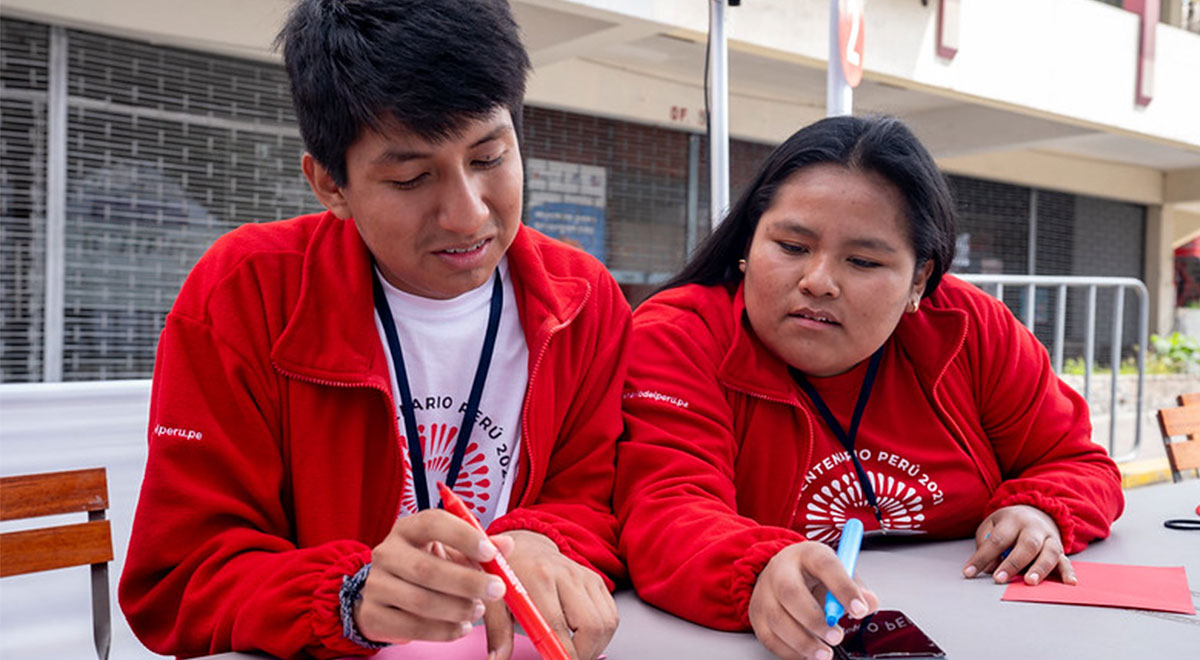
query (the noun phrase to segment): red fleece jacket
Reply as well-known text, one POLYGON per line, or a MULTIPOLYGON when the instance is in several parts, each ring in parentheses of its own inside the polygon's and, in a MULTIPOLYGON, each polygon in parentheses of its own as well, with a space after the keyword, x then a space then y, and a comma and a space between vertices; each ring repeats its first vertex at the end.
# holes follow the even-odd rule
MULTIPOLYGON (((821 507, 819 488, 805 489, 806 477, 822 459, 814 435, 825 431, 784 364, 747 329, 742 291, 690 285, 658 293, 635 312, 629 373, 624 395, 627 436, 618 447, 618 474, 614 502, 622 527, 620 547, 639 595, 648 602, 703 625, 728 630, 748 629, 748 605, 758 574, 778 551, 805 538, 800 532, 821 507)), ((920 388, 889 388, 886 359, 870 399, 871 409, 918 410, 941 427, 935 436, 912 437, 901 420, 866 415, 859 434, 892 439, 893 447, 942 441, 945 455, 960 457, 946 475, 963 483, 942 484, 946 490, 974 489, 978 496, 954 498, 922 511, 924 532, 933 537, 964 533, 997 508, 1017 504, 1033 505, 1055 518, 1068 552, 1077 552, 1093 539, 1104 537, 1124 506, 1118 469, 1093 440, 1086 403, 1053 373, 1045 350, 999 301, 949 275, 916 314, 905 314, 890 340, 905 355, 920 388)))
MULTIPOLYGON (((371 257, 353 224, 326 213, 240 228, 219 240, 192 271, 168 317, 158 348, 150 413, 149 457, 118 597, 134 632, 153 651, 184 656, 257 649, 279 657, 333 657, 370 652, 343 638, 338 599, 342 580, 370 560, 370 549, 385 537, 396 518, 405 475, 386 358, 373 318, 371 257)), ((624 573, 615 551, 616 523, 610 507, 616 439, 621 432, 620 396, 631 311, 614 281, 599 261, 523 226, 507 254, 530 358, 529 380, 521 415, 521 453, 509 513, 493 522, 490 533, 523 528, 548 535, 564 554, 613 580, 624 573)))

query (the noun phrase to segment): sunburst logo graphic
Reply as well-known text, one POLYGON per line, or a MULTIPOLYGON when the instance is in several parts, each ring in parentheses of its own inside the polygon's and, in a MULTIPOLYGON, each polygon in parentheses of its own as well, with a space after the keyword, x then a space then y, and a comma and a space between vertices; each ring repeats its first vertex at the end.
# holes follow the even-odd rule
MULTIPOLYGON (((453 490, 463 500, 467 507, 477 513, 484 513, 486 505, 491 496, 487 491, 491 485, 488 466, 478 443, 472 440, 467 446, 461 468, 453 490)), ((448 424, 431 424, 427 434, 425 425, 418 425, 418 433, 425 459, 426 481, 431 488, 438 480, 444 480, 448 473, 459 428, 448 424)), ((418 510, 412 479, 411 459, 405 451, 404 456, 404 484, 400 509, 402 515, 414 513, 418 510)), ((401 442, 407 447, 407 438, 401 435, 401 442)))
MULTIPOLYGON (((878 529, 871 507, 856 477, 852 474, 845 473, 813 492, 806 508, 804 534, 808 539, 831 544, 838 539, 841 529, 848 518, 855 517, 863 520, 868 529, 878 529)), ((889 531, 901 531, 909 533, 919 533, 925 518, 923 513, 924 503, 919 491, 902 480, 868 470, 867 474, 875 493, 885 528, 889 531)))

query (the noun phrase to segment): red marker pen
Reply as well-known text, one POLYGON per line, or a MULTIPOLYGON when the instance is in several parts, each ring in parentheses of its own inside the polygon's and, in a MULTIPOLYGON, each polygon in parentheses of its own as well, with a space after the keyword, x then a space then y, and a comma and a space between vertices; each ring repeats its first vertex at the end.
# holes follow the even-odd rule
MULTIPOLYGON (((484 571, 500 578, 506 586, 504 601, 539 653, 544 660, 570 660, 570 655, 533 603, 524 587, 513 572, 502 555, 498 553, 494 560, 480 563, 484 571)), ((487 534, 478 521, 468 510, 463 502, 442 482, 437 483, 438 488, 445 510, 470 524, 481 532, 487 534)))

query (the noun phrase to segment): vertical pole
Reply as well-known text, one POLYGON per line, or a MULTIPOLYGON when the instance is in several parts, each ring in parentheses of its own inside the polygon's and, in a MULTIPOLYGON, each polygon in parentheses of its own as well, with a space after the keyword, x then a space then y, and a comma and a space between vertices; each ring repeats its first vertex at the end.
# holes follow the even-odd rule
MULTIPOLYGON (((1032 276, 1036 274, 1037 222, 1038 192, 1035 188, 1030 190, 1030 207, 1028 223, 1027 262, 1027 273, 1032 276)), ((1036 288, 1034 284, 1029 284, 1026 289, 1025 302, 1025 325, 1032 333, 1035 329, 1036 307, 1036 288)))
POLYGON ((1144 296, 1141 292, 1137 292, 1139 297, 1138 351, 1138 390, 1136 404, 1136 428, 1134 445, 1130 453, 1136 453, 1140 447, 1142 435, 1145 375, 1145 356, 1149 348, 1148 343, 1149 307, 1148 291, 1144 296))
MULTIPOLYGON (((1123 336, 1124 297, 1125 290, 1123 286, 1117 286, 1114 295, 1114 303, 1111 347, 1110 356, 1112 372, 1110 396, 1109 452, 1111 456, 1115 458, 1118 393, 1121 347, 1123 336)), ((1135 421, 1140 424, 1141 419, 1135 421)))
POLYGON ((1097 285, 1090 285, 1088 291, 1085 325, 1086 330, 1085 337, 1084 363, 1085 367, 1084 382, 1084 399, 1090 403, 1090 383, 1093 369, 1095 342, 1095 329, 1097 301, 1097 285))
POLYGON ((43 339, 43 381, 48 382, 60 382, 63 377, 66 199, 67 163, 67 82, 68 44, 66 30, 60 26, 50 27, 48 94, 47 170, 45 258, 45 295, 43 339))
POLYGON ((1059 284, 1057 293, 1053 350, 1053 367, 1056 373, 1061 374, 1063 367, 1063 358, 1065 335, 1065 323, 1066 309, 1067 287, 1065 284, 1059 284))
POLYGON ((709 82, 711 96, 709 106, 710 147, 709 151, 710 171, 710 212, 711 226, 715 229, 722 219, 729 206, 729 139, 728 116, 728 69, 727 46, 724 19, 727 0, 710 0, 710 14, 711 32, 709 40, 710 55, 709 82))
POLYGON ((852 105, 853 91, 847 82, 842 67, 842 55, 840 51, 839 28, 839 0, 829 0, 829 42, 827 72, 827 107, 826 116, 852 115, 852 105))
POLYGON ((700 136, 691 133, 688 142, 688 187, 686 207, 686 245, 685 261, 691 257, 698 243, 699 225, 698 213, 699 193, 699 166, 700 136))

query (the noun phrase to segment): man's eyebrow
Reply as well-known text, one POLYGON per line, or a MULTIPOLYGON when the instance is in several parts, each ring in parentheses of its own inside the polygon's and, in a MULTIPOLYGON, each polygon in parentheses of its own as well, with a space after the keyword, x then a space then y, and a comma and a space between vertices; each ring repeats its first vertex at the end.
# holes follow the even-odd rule
POLYGON ((427 152, 389 149, 372 161, 372 165, 395 164, 402 164, 409 161, 427 158, 430 154, 427 152))
MULTIPOLYGON (((847 242, 850 247, 890 253, 894 253, 899 250, 890 243, 880 239, 868 237, 852 238, 847 242)), ((780 230, 789 233, 797 234, 806 238, 814 239, 819 238, 819 234, 807 226, 797 221, 784 221, 777 224, 780 230)))
MULTIPOLYGON (((375 165, 392 164, 402 164, 406 162, 430 157, 433 152, 414 150, 389 149, 371 162, 375 165)), ((500 137, 504 134, 513 130, 510 125, 506 124, 494 128, 471 144, 468 148, 474 148, 500 137)))
POLYGON ((470 145, 472 149, 485 143, 496 139, 500 137, 504 134, 513 130, 512 126, 506 123, 496 127, 470 145))

